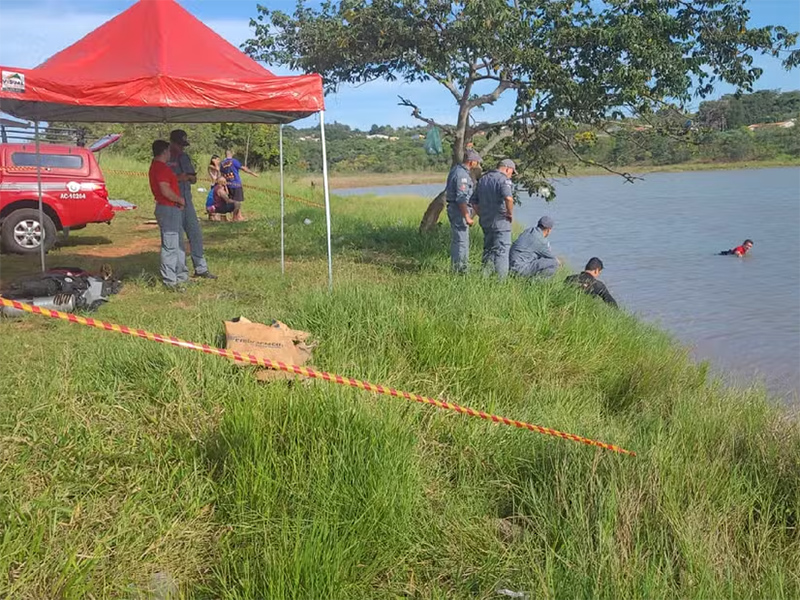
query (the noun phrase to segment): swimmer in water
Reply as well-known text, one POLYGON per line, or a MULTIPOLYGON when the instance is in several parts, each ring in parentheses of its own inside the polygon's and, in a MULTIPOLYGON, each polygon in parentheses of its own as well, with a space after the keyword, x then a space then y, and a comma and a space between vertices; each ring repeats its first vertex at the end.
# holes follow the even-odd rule
POLYGON ((740 257, 745 256, 750 249, 751 249, 753 245, 753 241, 747 238, 741 245, 729 250, 723 251, 718 254, 721 255, 734 255, 740 257))

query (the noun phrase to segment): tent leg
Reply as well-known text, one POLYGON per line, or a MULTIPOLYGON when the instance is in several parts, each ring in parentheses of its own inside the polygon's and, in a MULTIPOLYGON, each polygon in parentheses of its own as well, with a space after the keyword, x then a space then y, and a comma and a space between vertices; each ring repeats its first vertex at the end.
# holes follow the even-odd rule
POLYGON ((39 131, 39 120, 35 121, 35 142, 36 164, 38 202, 39 222, 41 230, 40 255, 42 272, 46 272, 45 249, 45 237, 47 233, 44 221, 42 189, 41 172, 41 161, 39 131))
POLYGON ((324 110, 319 112, 320 118, 320 123, 322 154, 323 182, 326 218, 327 240, 328 270, 329 286, 329 290, 332 290, 333 284, 332 259, 331 230, 331 222, 330 201, 328 175, 327 155, 325 134, 324 121, 324 110))
POLYGON ((281 247, 281 270, 282 274, 285 274, 285 240, 284 233, 285 211, 284 184, 284 169, 283 146, 283 127, 282 123, 279 127, 279 149, 280 171, 280 206, 281 220, 280 225, 281 247))

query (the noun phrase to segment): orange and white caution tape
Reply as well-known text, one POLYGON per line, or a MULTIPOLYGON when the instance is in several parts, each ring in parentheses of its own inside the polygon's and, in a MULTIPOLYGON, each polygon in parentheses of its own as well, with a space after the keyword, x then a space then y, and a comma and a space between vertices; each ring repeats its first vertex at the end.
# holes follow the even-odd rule
POLYGON ((309 378, 322 380, 379 394, 403 398, 410 401, 431 405, 444 410, 449 410, 489 421, 564 439, 627 455, 636 456, 635 452, 627 450, 618 446, 545 427, 515 420, 432 398, 397 390, 393 388, 374 384, 301 366, 288 364, 234 351, 186 341, 170 336, 166 336, 103 321, 39 307, 0 297, 0 305, 10 307, 27 312, 70 322, 107 331, 111 331, 148 340, 228 358, 234 361, 299 375, 309 378))

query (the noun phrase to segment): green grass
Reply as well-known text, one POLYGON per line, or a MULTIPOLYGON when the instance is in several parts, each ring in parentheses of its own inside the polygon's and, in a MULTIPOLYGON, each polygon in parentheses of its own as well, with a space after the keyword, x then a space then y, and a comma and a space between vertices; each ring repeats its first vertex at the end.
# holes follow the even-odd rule
MULTIPOLYGON (((425 239, 415 233, 426 199, 355 198, 333 199, 335 290, 327 293, 323 211, 287 201, 287 276, 279 267, 278 204, 275 196, 248 191, 245 223, 204 223, 208 260, 221 279, 192 285, 185 296, 170 295, 152 283, 158 267, 155 230, 141 227, 153 210, 144 179, 109 176, 112 196, 135 201, 140 210, 120 215, 111 226, 88 226, 48 256, 49 264, 113 265, 126 284, 97 317, 213 345, 221 343, 223 319, 241 315, 264 323, 275 317, 317 338, 314 366, 622 445, 640 453, 633 458, 321 382, 258 384, 250 370, 222 359, 33 316, 0 324, 0 598, 137 598, 155 580, 174 582, 185 598, 495 598, 498 587, 527 591, 530 598, 797 598, 800 594, 800 433, 797 423, 772 404, 762 389, 725 389, 665 334, 554 282, 495 281, 447 274, 447 230, 425 239)), ((36 269, 38 258, 1 257, 4 280, 36 269)), ((103 163, 105 169, 144 168, 118 160, 103 163)), ((319 191, 303 188, 289 191, 319 202, 319 191)), ((473 258, 477 260, 480 235, 473 236, 473 258)), ((267 176, 251 184, 276 186, 267 176)))

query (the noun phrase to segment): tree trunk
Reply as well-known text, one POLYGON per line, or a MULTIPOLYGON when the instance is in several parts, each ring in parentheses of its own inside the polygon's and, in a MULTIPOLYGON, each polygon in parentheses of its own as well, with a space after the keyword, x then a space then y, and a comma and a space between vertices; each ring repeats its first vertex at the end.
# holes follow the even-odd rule
POLYGON ((436 229, 441 213, 445 207, 445 203, 446 195, 443 189, 433 200, 426 209, 419 227, 419 233, 431 233, 436 229))
MULTIPOLYGON (((466 133, 469 116, 469 109, 465 102, 460 106, 458 119, 455 130, 454 137, 451 161, 451 167, 464 161, 467 140, 466 133)), ((446 205, 446 197, 444 189, 431 201, 424 214, 419 227, 419 233, 431 233, 436 229, 440 216, 446 205)))

